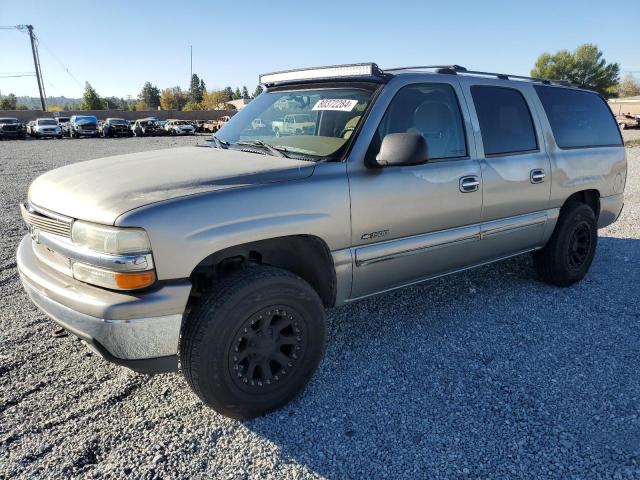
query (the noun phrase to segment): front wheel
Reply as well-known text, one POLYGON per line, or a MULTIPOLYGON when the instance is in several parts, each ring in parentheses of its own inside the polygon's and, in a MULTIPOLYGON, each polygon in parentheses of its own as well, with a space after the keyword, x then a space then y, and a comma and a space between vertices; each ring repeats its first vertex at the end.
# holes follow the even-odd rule
POLYGON ((190 314, 183 332, 180 355, 182 370, 192 389, 202 401, 223 415, 239 419, 249 419, 283 406, 304 389, 317 367, 324 353, 325 335, 325 316, 322 302, 313 288, 301 278, 287 271, 272 267, 257 266, 244 268, 223 279, 214 291, 204 296, 190 314))
POLYGON ((587 205, 583 203, 575 203, 567 206, 566 210, 562 212, 554 231, 547 245, 543 249, 533 253, 534 267, 541 279, 556 286, 567 287, 581 280, 587 273, 594 258, 597 244, 597 225, 594 211, 587 205))

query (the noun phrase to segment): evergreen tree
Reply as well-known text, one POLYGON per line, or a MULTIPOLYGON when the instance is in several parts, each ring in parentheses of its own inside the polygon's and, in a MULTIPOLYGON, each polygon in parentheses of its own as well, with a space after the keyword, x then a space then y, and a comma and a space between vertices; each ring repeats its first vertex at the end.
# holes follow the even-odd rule
POLYGON ((262 86, 260 85, 258 85, 255 90, 253 94, 253 98, 254 98, 260 95, 263 91, 264 90, 262 86))
POLYGON ((146 82, 139 96, 139 100, 146 108, 151 109, 157 109, 160 104, 160 92, 158 88, 150 83, 151 82, 146 82))
POLYGON ((567 80, 596 91, 606 96, 611 96, 618 82, 620 68, 617 63, 607 63, 603 57, 603 53, 593 44, 583 44, 574 51, 561 50, 552 55, 546 52, 539 56, 531 73, 532 77, 562 80, 567 80))
POLYGON ((95 90, 90 84, 89 82, 85 82, 85 89, 80 107, 80 110, 100 110, 104 109, 104 103, 95 90))
POLYGON ((205 86, 204 81, 199 78, 197 74, 193 73, 191 80, 191 84, 189 90, 189 98, 191 103, 197 104, 202 102, 203 96, 205 90, 205 86))

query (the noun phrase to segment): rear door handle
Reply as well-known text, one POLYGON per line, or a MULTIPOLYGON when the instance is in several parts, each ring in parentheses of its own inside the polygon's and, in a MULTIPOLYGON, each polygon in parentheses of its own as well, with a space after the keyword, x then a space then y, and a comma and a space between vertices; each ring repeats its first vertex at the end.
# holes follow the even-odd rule
POLYGON ((459 184, 459 188, 462 193, 468 193, 477 191, 479 187, 480 183, 477 176, 467 176, 460 178, 459 184))
POLYGON ((532 184, 540 183, 544 182, 544 180, 546 176, 545 171, 542 169, 532 169, 530 173, 530 180, 532 184))

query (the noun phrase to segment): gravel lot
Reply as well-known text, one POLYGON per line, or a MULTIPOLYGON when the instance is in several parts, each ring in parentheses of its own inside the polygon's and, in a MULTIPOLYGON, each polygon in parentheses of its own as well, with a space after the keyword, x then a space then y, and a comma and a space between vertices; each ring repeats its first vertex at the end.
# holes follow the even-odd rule
POLYGON ((274 414, 244 423, 227 419, 202 406, 178 374, 146 377, 108 363, 89 353, 74 337, 53 338, 51 322, 28 301, 20 286, 13 254, 25 230, 17 208, 31 180, 44 171, 76 161, 122 153, 192 144, 194 138, 105 139, 0 142, 0 186, 2 235, 0 245, 0 478, 310 478, 596 478, 639 479, 640 471, 640 147, 628 148, 629 169, 625 210, 619 222, 601 232, 597 255, 589 275, 581 284, 568 289, 553 288, 537 281, 527 256, 328 311, 328 345, 326 358, 303 396, 274 414))

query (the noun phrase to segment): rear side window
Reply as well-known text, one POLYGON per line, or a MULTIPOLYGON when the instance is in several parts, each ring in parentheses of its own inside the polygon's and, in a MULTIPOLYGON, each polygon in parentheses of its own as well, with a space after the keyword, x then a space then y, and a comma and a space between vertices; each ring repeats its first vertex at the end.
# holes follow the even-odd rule
POLYGON ((518 90, 511 88, 487 86, 472 86, 471 92, 479 122, 485 152, 486 156, 533 151, 538 149, 536 136, 532 119, 528 106, 523 96, 518 90))
POLYGON ((547 116, 557 144, 561 148, 576 148, 621 145, 622 141, 620 133, 610 110, 603 99, 596 93, 572 89, 547 86, 534 85, 547 116))

